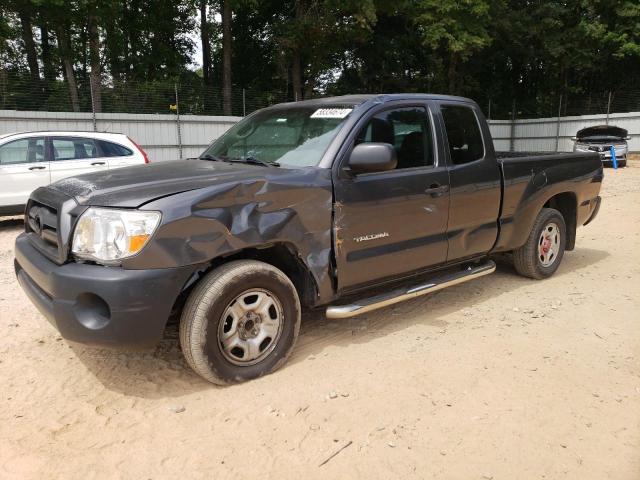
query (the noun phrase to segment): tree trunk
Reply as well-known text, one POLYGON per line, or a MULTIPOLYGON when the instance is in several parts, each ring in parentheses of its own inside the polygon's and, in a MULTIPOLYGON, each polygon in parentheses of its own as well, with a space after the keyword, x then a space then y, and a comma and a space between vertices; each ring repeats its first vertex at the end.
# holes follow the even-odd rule
POLYGON ((211 64, 212 60, 210 39, 209 34, 209 27, 207 19, 207 0, 200 0, 200 24, 202 48, 203 82, 205 86, 212 85, 212 68, 211 64))
POLYGON ((292 66, 291 70, 292 82, 294 101, 299 101, 303 99, 302 92, 302 79, 301 58, 299 50, 296 49, 292 54, 292 66))
POLYGON ((80 77, 81 83, 86 84, 88 79, 88 72, 89 68, 88 63, 89 58, 87 54, 88 46, 88 34, 87 30, 86 25, 81 29, 78 40, 79 47, 79 52, 81 52, 81 68, 76 73, 76 78, 80 77))
POLYGON ((44 78, 47 84, 49 84, 55 80, 55 69, 53 63, 51 52, 51 46, 49 40, 49 31, 47 25, 44 23, 40 26, 42 58, 44 78))
POLYGON ((34 41, 30 14, 28 9, 30 5, 21 4, 18 11, 21 27, 21 33, 24 45, 31 78, 34 83, 35 88, 40 79, 35 43, 34 41))
POLYGON ((64 26, 59 26, 56 30, 56 34, 58 41, 63 68, 69 91, 69 94, 72 106, 73 112, 79 112, 79 99, 71 55, 71 51, 69 38, 66 36, 67 28, 64 26))
MULTIPOLYGON (((116 31, 116 27, 115 20, 120 12, 114 9, 110 11, 106 18, 102 19, 105 32, 105 43, 104 54, 106 58, 106 62, 105 63, 109 65, 109 71, 115 83, 121 80, 121 62, 118 56, 122 53, 126 57, 125 49, 118 46, 118 34, 116 31)), ((124 28, 121 24, 119 28, 124 28)), ((120 38, 124 41, 123 37, 120 38)))
MULTIPOLYGON (((291 62, 291 70, 293 94, 295 102, 303 99, 303 81, 302 60, 300 38, 295 38, 291 62)), ((304 0, 295 0, 295 23, 299 26, 302 22, 305 12, 304 0)))
POLYGON ((230 2, 230 0, 221 0, 222 2, 223 45, 223 111, 224 115, 231 115, 232 111, 232 68, 231 63, 232 33, 231 29, 232 13, 230 2))
POLYGON ((126 20, 125 24, 126 28, 126 32, 124 44, 124 48, 126 65, 125 71, 127 76, 126 80, 137 80, 142 76, 137 75, 139 70, 138 65, 139 43, 138 38, 140 34, 139 24, 135 21, 141 16, 138 1, 133 0, 130 2, 122 2, 124 13, 126 20))
POLYGON ((458 54, 452 51, 450 54, 448 70, 447 76, 448 78, 448 90, 450 95, 455 95, 457 92, 457 74, 458 54))
POLYGON ((88 25, 89 45, 90 81, 91 85, 92 101, 94 112, 102 112, 101 97, 101 80, 100 57, 100 43, 98 31, 98 21, 96 13, 96 4, 92 1, 89 5, 88 25))

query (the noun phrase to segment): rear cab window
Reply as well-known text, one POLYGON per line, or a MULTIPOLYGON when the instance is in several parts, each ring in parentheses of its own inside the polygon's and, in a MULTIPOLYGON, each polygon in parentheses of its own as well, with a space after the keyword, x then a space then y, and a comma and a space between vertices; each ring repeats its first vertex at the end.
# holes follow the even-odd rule
POLYGON ((483 139, 478 119, 474 111, 470 106, 442 104, 440 107, 445 127, 450 157, 453 165, 461 165, 477 161, 484 157, 485 151, 483 139))

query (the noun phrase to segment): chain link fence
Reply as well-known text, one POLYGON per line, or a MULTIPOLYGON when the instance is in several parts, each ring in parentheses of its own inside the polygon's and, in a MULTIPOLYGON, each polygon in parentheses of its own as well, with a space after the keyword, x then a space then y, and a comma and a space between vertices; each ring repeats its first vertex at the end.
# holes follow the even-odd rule
MULTIPOLYGON (((88 77, 83 81, 79 81, 74 87, 64 80, 44 81, 35 81, 28 76, 0 71, 0 110, 69 112, 160 114, 178 113, 185 115, 224 115, 222 88, 215 86, 203 85, 201 81, 188 82, 103 82, 97 90, 93 89, 88 77)), ((288 100, 285 91, 259 91, 237 87, 232 87, 230 116, 244 116, 258 109, 288 100)))
MULTIPOLYGON (((167 145, 153 136, 148 143, 168 152, 167 148, 175 146, 179 158, 194 154, 208 142, 205 130, 196 140, 194 124, 226 125, 258 109, 274 104, 292 100, 285 87, 280 91, 260 91, 235 87, 231 91, 231 115, 225 115, 222 89, 216 86, 205 86, 199 78, 178 82, 104 82, 97 88, 92 88, 88 75, 78 75, 79 80, 75 87, 60 79, 54 81, 34 80, 28 75, 0 71, 0 110, 17 112, 5 115, 5 123, 29 129, 34 123, 40 125, 34 117, 58 114, 62 117, 69 116, 68 112, 77 112, 86 119, 69 128, 108 129, 112 128, 130 131, 140 138, 148 137, 135 124, 157 122, 170 125, 176 137, 167 145), (32 114, 22 123, 15 123, 21 112, 32 114)), ((627 129, 632 137, 630 148, 635 151, 640 150, 640 114, 631 112, 640 112, 640 88, 621 91, 607 91, 551 96, 529 97, 521 95, 517 98, 485 94, 484 98, 475 98, 489 120, 497 150, 514 150, 565 151, 572 149, 571 139, 581 127, 597 124, 616 124, 627 129)), ((213 138, 222 132, 215 126, 213 138)), ((63 119, 59 119, 59 125, 67 125, 63 119)), ((159 154, 163 157, 170 157, 168 153, 159 154)))
MULTIPOLYGON (((0 71, 0 110, 71 112, 161 114, 174 113, 185 115, 224 115, 223 94, 221 87, 204 85, 200 79, 195 78, 189 82, 156 81, 152 82, 103 82, 97 90, 93 92, 88 74, 81 76, 76 85, 72 88, 66 80, 34 81, 29 75, 0 71)), ((599 91, 550 96, 521 95, 515 99, 505 95, 484 95, 480 98, 475 98, 489 119, 504 120, 535 118, 544 118, 640 111, 640 88, 621 91, 599 91)), ((231 112, 226 112, 233 116, 244 116, 258 109, 277 103, 293 100, 285 89, 273 91, 246 89, 234 86, 231 93, 231 112)))
POLYGON ((547 96, 539 98, 510 98, 506 96, 487 97, 482 99, 475 99, 479 104, 487 118, 497 120, 508 120, 561 117, 636 112, 640 111, 640 88, 621 91, 603 91, 580 93, 560 94, 556 96, 547 96))

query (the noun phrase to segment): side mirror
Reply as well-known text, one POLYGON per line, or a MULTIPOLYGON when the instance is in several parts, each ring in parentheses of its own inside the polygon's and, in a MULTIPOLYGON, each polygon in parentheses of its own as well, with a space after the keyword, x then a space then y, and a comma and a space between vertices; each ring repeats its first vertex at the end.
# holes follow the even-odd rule
POLYGON ((630 141, 631 140, 631 136, 628 136, 624 138, 626 141, 630 141))
POLYGON ((362 143, 355 146, 350 155, 348 164, 353 174, 380 172, 395 169, 397 165, 397 158, 395 148, 391 145, 387 143, 362 143))
POLYGON ((578 138, 574 136, 575 137, 571 137, 571 141, 576 142, 577 142, 578 138))

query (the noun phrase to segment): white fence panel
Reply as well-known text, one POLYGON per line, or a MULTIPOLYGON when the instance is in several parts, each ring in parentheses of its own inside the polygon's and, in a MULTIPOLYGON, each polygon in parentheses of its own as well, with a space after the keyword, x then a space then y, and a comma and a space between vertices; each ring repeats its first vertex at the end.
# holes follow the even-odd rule
MULTIPOLYGON (((98 131, 117 132, 126 134, 146 150, 152 162, 173 160, 179 158, 177 117, 173 114, 126 114, 110 113, 96 115, 96 127, 98 131)), ((604 114, 560 118, 559 129, 557 118, 524 119, 516 121, 513 130, 515 151, 556 151, 556 134, 559 132, 558 151, 572 151, 571 139, 579 129, 589 126, 605 124, 607 119, 604 114)), ((91 113, 17 111, 0 111, 0 134, 22 131, 48 130, 93 131, 93 118, 91 113)), ((180 119, 182 158, 197 156, 212 142, 238 121, 240 117, 182 115, 180 119)), ((631 136, 630 151, 640 152, 640 112, 610 114, 608 124, 626 128, 631 136)), ((490 129, 494 138, 495 149, 499 151, 509 151, 512 131, 510 120, 489 120, 490 129)))
MULTIPOLYGON (((558 117, 552 118, 526 119, 516 120, 514 131, 514 151, 556 151, 556 137, 558 133, 558 151, 572 152, 573 144, 571 140, 580 129, 590 126, 607 124, 607 117, 605 113, 600 115, 590 115, 566 117, 560 117, 558 126, 558 117)), ((640 112, 610 114, 608 123, 628 130, 630 136, 629 147, 630 151, 636 152, 640 151, 640 112)), ((489 124, 493 136, 496 150, 505 151, 509 150, 511 121, 505 120, 491 120, 489 124)))
POLYGON ((493 138, 494 143, 494 147, 496 151, 509 151, 510 146, 511 124, 510 120, 491 120, 487 123, 489 123, 490 130, 493 138))

